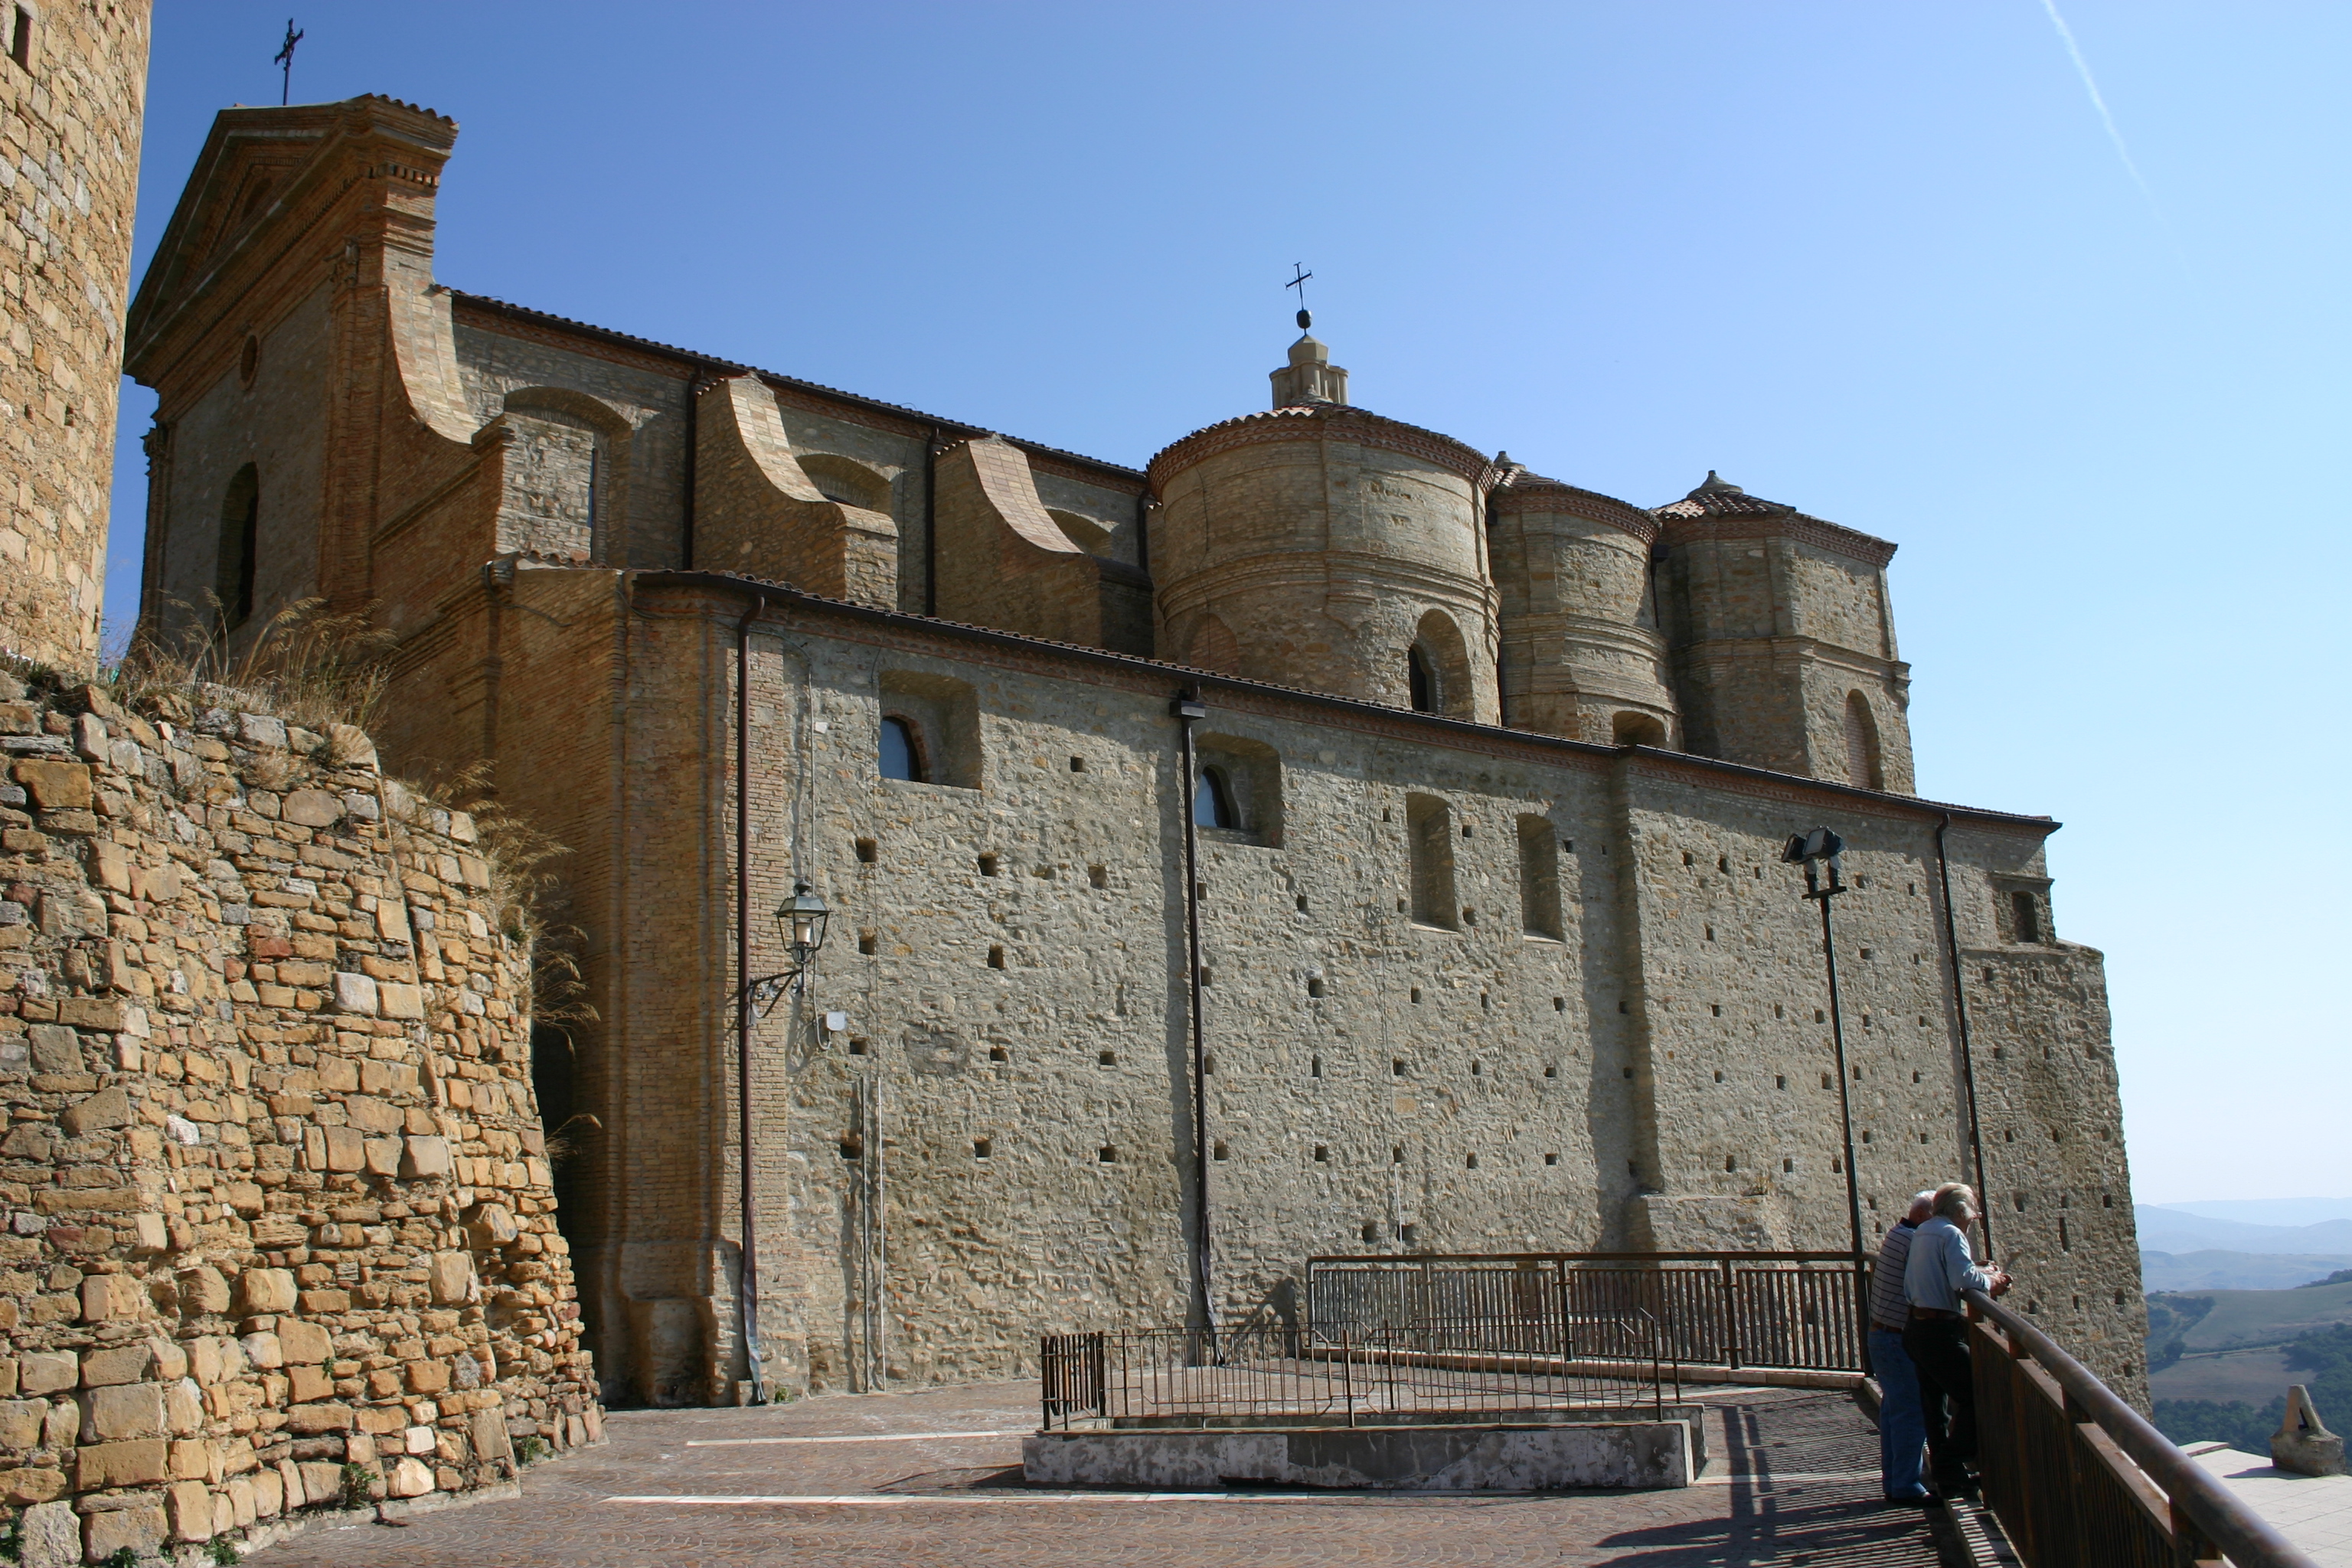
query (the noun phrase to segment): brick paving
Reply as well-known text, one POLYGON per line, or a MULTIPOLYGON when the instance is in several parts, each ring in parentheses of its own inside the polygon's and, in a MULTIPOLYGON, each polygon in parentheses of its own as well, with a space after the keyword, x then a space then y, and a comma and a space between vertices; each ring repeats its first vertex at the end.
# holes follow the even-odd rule
POLYGON ((414 1518, 404 1529, 366 1522, 320 1527, 253 1556, 257 1568, 500 1568, 786 1564, 1611 1564, 1617 1568, 1710 1568, 1769 1563, 1825 1568, 1931 1568, 1940 1561, 1927 1519, 1879 1501, 1874 1433, 1845 1396, 1798 1391, 1738 1390, 1711 1394, 1710 1463, 1700 1485, 1676 1491, 1453 1497, 1279 1492, 1184 1497, 1029 1492, 1019 1475, 1020 1435, 1035 1425, 1034 1384, 1003 1383, 891 1395, 824 1398, 770 1409, 617 1412, 607 1417, 608 1442, 530 1469, 521 1498, 414 1518), (848 1502, 624 1502, 643 1498, 855 1499, 848 1502), (1003 1436, 904 1437, 942 1432, 1003 1436))

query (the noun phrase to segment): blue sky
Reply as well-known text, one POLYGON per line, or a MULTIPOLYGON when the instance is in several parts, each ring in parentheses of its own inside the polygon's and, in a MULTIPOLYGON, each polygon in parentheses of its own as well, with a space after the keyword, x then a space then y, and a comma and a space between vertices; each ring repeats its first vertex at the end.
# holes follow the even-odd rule
MULTIPOLYGON (((1288 336, 1290 264, 1313 268, 1311 306, 1358 402, 1644 505, 1679 497, 1712 468, 1754 491, 1901 542, 1893 574, 1923 794, 2063 818, 2052 854, 2060 934, 2106 950, 2137 1195, 2151 1202, 2352 1192, 2347 1167, 2345 672, 2347 296, 2349 7, 2066 0, 2061 7, 2145 186, 2135 181, 2041 0, 1948 5, 622 5, 569 4, 302 5, 297 100, 381 92, 440 109, 464 127, 441 194, 437 274, 444 282, 1131 464, 1196 426, 1258 406, 1288 336)), ((216 108, 277 100, 284 5, 163 0, 157 20, 139 226, 142 269, 216 108)), ((108 606, 119 620, 134 609, 149 393, 126 384, 108 606)))

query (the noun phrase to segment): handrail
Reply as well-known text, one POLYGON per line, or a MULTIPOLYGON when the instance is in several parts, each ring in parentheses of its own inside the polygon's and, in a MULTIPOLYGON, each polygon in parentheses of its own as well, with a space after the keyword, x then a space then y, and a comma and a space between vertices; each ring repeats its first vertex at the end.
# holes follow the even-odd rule
POLYGON ((2286 1539, 2045 1334, 1980 1290, 1968 1289, 1961 1293, 1979 1314, 1998 1326, 2057 1383, 2063 1391, 2168 1497, 2173 1506, 2241 1568, 2320 1568, 2315 1560, 2286 1539))
POLYGON ((1847 1251, 1802 1251, 1693 1250, 1689 1251, 1580 1251, 1448 1253, 1395 1253, 1312 1256, 1306 1260, 1309 1267, 1341 1264, 1383 1264, 1402 1268, 1465 1262, 1582 1261, 1745 1261, 1853 1263, 1856 1255, 1847 1251))

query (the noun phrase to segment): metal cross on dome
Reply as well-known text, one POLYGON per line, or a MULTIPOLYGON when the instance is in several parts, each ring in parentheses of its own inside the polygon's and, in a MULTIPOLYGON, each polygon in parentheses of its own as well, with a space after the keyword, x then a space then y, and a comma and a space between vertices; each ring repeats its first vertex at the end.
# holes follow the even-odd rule
POLYGON ((1299 291, 1299 308, 1297 313, 1297 325, 1304 331, 1311 327, 1311 314, 1305 306, 1304 283, 1315 275, 1303 268, 1303 264, 1295 262, 1294 268, 1297 275, 1284 286, 1287 289, 1296 287, 1299 291))

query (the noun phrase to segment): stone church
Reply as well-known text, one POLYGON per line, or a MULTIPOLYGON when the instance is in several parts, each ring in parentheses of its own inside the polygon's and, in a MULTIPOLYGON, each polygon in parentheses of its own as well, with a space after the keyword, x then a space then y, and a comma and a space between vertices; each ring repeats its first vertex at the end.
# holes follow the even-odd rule
POLYGON ((589 1338, 608 1398, 668 1403, 1012 1373, 1045 1331, 1180 1322, 1279 1306, 1312 1255, 1849 1246, 1848 1161, 1873 1235, 1922 1186, 1981 1170, 2019 1299, 2105 1378, 2141 1389, 2142 1308, 2101 956, 2056 931, 2042 816, 1931 803, 1916 792, 1883 540, 1716 478, 1660 507, 1620 501, 1350 402, 1347 374, 1311 335, 1291 344, 1266 401, 1127 467, 453 289, 434 278, 435 202, 457 128, 437 113, 373 97, 219 114, 129 313, 127 368, 155 391, 143 615, 159 630, 203 623, 237 646, 297 599, 370 611, 399 639, 384 762, 423 778, 485 766, 501 803, 553 834, 595 1018, 536 1035, 536 1074, 589 1338), (1848 844, 1836 915, 1846 1068, 1835 1057, 1818 918, 1783 843, 1824 825, 1848 844), (792 966, 775 912, 803 882, 830 917, 803 985, 746 985, 792 966))

